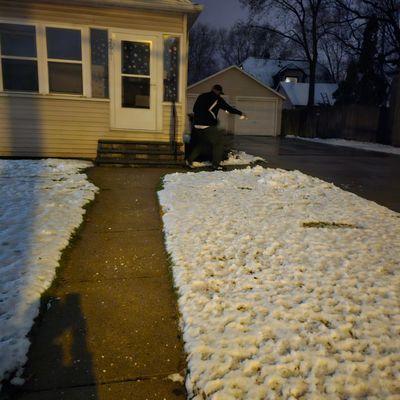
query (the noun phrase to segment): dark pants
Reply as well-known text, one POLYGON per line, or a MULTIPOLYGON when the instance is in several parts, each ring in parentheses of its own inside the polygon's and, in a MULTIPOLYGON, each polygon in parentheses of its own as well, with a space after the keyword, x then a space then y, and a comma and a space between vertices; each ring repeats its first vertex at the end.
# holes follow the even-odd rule
POLYGON ((207 151, 207 149, 211 147, 212 151, 212 164, 214 167, 218 167, 222 161, 224 148, 223 137, 222 131, 216 126, 203 129, 196 129, 196 143, 188 159, 189 163, 191 163, 196 160, 199 156, 207 151))

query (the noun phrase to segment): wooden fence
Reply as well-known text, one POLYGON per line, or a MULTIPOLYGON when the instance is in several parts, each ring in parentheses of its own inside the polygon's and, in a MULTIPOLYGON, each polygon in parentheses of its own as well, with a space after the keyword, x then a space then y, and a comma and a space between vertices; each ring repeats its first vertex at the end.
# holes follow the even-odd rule
POLYGON ((283 110, 282 135, 286 136, 291 135, 306 137, 333 138, 339 138, 362 141, 379 142, 383 143, 388 142, 387 110, 384 108, 357 105, 341 106, 324 107, 309 109, 283 110))

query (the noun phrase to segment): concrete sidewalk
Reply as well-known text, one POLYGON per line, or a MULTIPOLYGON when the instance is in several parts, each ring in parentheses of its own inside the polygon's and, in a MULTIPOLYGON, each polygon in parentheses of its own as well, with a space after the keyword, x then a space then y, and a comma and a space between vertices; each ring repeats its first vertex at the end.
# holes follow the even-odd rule
POLYGON ((185 399, 185 390, 182 383, 174 383, 168 377, 172 374, 183 373, 185 366, 183 346, 178 326, 178 312, 165 250, 156 190, 163 175, 174 171, 166 169, 94 168, 87 171, 91 180, 101 191, 85 216, 85 221, 76 238, 64 255, 57 279, 46 295, 46 309, 32 331, 32 344, 25 372, 26 384, 17 392, 9 394, 7 398, 28 400, 85 400, 94 399, 106 400, 185 399))

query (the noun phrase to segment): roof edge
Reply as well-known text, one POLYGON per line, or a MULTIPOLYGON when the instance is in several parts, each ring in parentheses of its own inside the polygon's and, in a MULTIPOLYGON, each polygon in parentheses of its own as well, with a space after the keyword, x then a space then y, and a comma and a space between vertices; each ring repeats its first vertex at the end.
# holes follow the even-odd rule
MULTIPOLYGON (((161 5, 156 7, 154 4, 146 4, 146 1, 134 2, 127 0, 69 0, 68 3, 70 5, 75 5, 90 6, 104 8, 115 7, 119 8, 132 9, 138 9, 154 11, 177 12, 192 14, 199 14, 203 10, 203 6, 198 4, 178 5, 161 5)), ((43 3, 53 3, 65 4, 65 0, 42 0, 43 3)))
POLYGON ((219 71, 218 72, 203 79, 187 87, 187 89, 191 89, 206 81, 219 75, 231 69, 236 69, 253 80, 279 97, 283 99, 281 100, 286 100, 286 97, 280 93, 270 87, 270 86, 266 85, 258 79, 251 74, 244 70, 240 68, 236 65, 233 65, 219 71))

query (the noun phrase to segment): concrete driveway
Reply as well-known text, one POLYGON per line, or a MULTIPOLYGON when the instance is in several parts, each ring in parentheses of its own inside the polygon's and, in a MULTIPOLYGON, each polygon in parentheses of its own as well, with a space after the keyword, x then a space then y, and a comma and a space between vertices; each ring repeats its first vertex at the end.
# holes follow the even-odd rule
POLYGON ((400 156, 353 149, 304 141, 295 139, 249 136, 235 136, 235 148, 266 159, 268 166, 290 170, 298 170, 309 175, 314 176, 326 181, 331 182, 345 190, 353 192, 362 197, 376 202, 400 213, 400 156))

